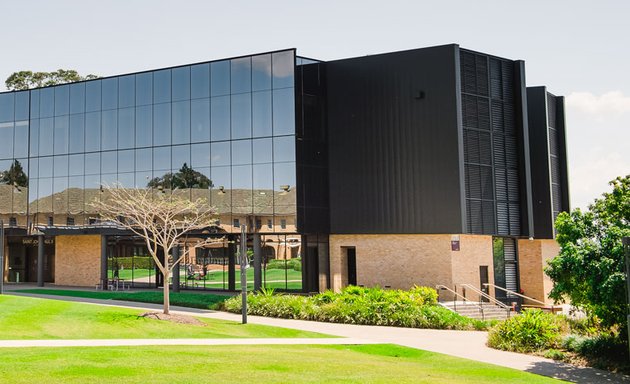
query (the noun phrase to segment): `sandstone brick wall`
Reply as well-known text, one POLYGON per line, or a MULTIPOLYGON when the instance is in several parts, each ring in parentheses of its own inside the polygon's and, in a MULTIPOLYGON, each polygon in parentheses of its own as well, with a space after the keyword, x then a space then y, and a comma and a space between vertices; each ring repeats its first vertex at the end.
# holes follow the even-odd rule
POLYGON ((82 286, 92 286, 98 282, 100 278, 100 269, 101 235, 73 235, 69 236, 57 236, 55 239, 55 285, 82 286))
MULTIPOLYGON (((470 235, 460 235, 460 251, 452 251, 452 274, 453 284, 457 286, 457 291, 462 294, 461 284, 470 284, 478 289, 482 289, 480 278, 480 266, 488 266, 488 283, 494 283, 494 278, 492 236, 470 235)), ((479 296, 475 293, 468 290, 466 297, 473 300, 478 300, 479 296)), ((489 294, 494 297, 494 289, 490 287, 489 294)))
MULTIPOLYGON (((530 240, 524 239, 518 241, 519 268, 520 272, 520 285, 525 295, 552 305, 552 300, 547 297, 552 287, 552 282, 550 278, 545 275, 543 269, 546 265, 547 261, 557 255, 559 251, 559 246, 555 240, 530 240)), ((538 304, 534 302, 525 302, 529 304, 538 304)))

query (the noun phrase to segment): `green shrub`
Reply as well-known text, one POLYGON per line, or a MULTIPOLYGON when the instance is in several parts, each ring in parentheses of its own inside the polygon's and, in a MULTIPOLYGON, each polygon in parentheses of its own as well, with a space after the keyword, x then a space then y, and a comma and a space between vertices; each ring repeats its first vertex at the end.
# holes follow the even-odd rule
MULTIPOLYGON (((310 297, 290 295, 277 295, 267 292, 248 295, 248 313, 255 315, 354 324, 399 326, 406 327, 447 329, 485 329, 487 323, 470 319, 437 305, 437 293, 434 289, 426 287, 415 287, 408 291, 396 290, 384 290, 378 287, 372 288, 350 286, 338 293, 327 291, 310 297)), ((225 302, 225 309, 232 312, 241 312, 241 298, 232 298, 225 302)))
POLYGON ((518 316, 515 316, 499 324, 490 330, 488 338, 488 345, 493 348, 504 350, 519 352, 528 352, 539 351, 547 349, 557 348, 561 345, 562 336, 568 328, 565 320, 561 317, 535 309, 525 310, 518 316))
POLYGON ((133 269, 131 268, 140 269, 150 269, 154 268, 152 258, 151 256, 134 256, 130 257, 119 257, 114 259, 110 258, 108 260, 108 268, 112 271, 117 264, 119 269, 133 269))
POLYGON ((565 353, 561 351, 554 349, 550 349, 545 352, 543 356, 550 359, 557 360, 564 360, 566 357, 565 353))
POLYGON ((272 259, 268 261, 266 265, 266 269, 292 269, 296 271, 301 271, 302 267, 301 258, 293 258, 288 260, 278 259, 272 259))

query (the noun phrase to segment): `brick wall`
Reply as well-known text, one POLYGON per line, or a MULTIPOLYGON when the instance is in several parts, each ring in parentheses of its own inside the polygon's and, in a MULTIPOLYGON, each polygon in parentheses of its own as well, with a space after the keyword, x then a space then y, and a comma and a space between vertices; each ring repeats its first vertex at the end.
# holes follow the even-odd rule
POLYGON ((55 239, 55 285, 82 286, 92 286, 98 282, 100 278, 100 269, 101 235, 74 235, 70 236, 57 236, 55 239))
MULTIPOLYGON (((330 265, 332 289, 337 291, 348 284, 347 258, 344 247, 355 247, 357 262, 357 281, 359 285, 372 286, 377 285, 401 289, 408 289, 414 285, 435 286, 440 283, 452 288, 454 284, 469 283, 479 288, 479 265, 487 265, 489 270, 489 281, 493 283, 492 254, 492 237, 486 236, 460 235, 460 251, 451 251, 451 235, 330 235, 330 265)), ((468 297, 476 300, 476 296, 469 293, 468 297)))
MULTIPOLYGON (((553 301, 547 297, 553 285, 551 279, 545 275, 543 269, 546 265, 547 261, 557 255, 559 251, 559 246, 555 240, 528 240, 524 239, 518 241, 519 266, 520 274, 520 285, 525 295, 552 305, 553 301)), ((527 304, 537 304, 534 301, 527 304)))

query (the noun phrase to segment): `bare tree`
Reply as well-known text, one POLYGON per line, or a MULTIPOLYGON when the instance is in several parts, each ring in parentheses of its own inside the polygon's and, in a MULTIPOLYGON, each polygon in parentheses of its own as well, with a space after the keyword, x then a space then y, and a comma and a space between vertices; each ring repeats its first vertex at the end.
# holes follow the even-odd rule
POLYGON ((144 239, 149 252, 163 276, 164 307, 163 314, 169 314, 170 301, 169 296, 169 282, 174 266, 199 247, 207 244, 210 240, 197 240, 191 243, 188 237, 192 232, 212 226, 215 222, 215 209, 207 204, 205 200, 192 201, 177 193, 166 193, 162 190, 129 188, 123 188, 119 186, 104 186, 101 200, 91 202, 92 207, 96 208, 102 219, 116 224, 130 231, 144 239), (179 245, 186 245, 178 258, 169 263, 169 256, 174 248, 179 245), (162 262, 158 256, 159 249, 165 254, 162 262))

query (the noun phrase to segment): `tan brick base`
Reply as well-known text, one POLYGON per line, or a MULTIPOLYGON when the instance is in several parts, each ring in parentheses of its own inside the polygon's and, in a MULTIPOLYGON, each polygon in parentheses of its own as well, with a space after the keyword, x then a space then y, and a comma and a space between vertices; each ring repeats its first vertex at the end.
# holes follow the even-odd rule
POLYGON ((59 285, 80 286, 92 286, 98 282, 100 278, 100 269, 101 235, 73 235, 71 236, 57 236, 55 239, 55 284, 59 285))
MULTIPOLYGON (((543 268, 547 265, 547 261, 558 255, 559 251, 559 246, 555 240, 528 240, 518 240, 520 285, 525 295, 548 304, 553 304, 552 300, 547 297, 552 288, 553 284, 550 278, 544 274, 543 268)), ((537 304, 534 301, 527 304, 537 304)))

